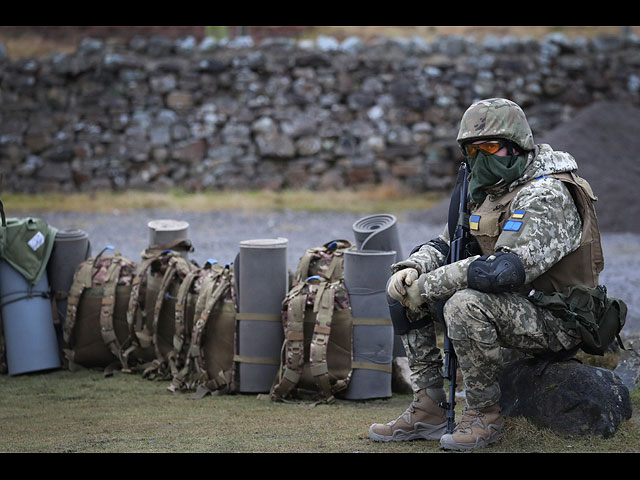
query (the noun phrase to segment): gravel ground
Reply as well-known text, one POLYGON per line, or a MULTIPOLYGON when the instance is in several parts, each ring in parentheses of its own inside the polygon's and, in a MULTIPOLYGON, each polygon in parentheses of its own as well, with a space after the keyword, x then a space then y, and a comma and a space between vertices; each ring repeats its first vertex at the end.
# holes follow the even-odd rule
MULTIPOLYGON (((104 214, 67 212, 59 213, 33 213, 22 215, 41 218, 58 229, 78 228, 87 232, 91 241, 93 254, 97 254, 104 245, 113 245, 124 255, 137 261, 148 243, 148 229, 147 224, 150 220, 167 219, 183 220, 189 223, 189 234, 195 249, 190 258, 202 265, 208 258, 215 258, 222 263, 232 262, 239 249, 239 242, 250 239, 283 237, 288 239, 287 256, 289 270, 295 270, 301 256, 307 248, 320 245, 334 239, 345 239, 355 243, 352 227, 354 222, 366 215, 346 213, 316 213, 292 211, 245 212, 241 211, 183 212, 156 210, 140 210, 133 213, 120 213, 104 214)), ((606 285, 611 296, 623 299, 630 307, 623 335, 640 332, 640 299, 634 295, 635 286, 640 285, 640 235, 636 233, 617 232, 611 233, 602 232, 602 240, 605 258, 605 268, 600 277, 602 284, 606 285)), ((415 246, 438 235, 444 226, 444 211, 438 206, 428 212, 404 212, 396 214, 404 257, 415 246)))

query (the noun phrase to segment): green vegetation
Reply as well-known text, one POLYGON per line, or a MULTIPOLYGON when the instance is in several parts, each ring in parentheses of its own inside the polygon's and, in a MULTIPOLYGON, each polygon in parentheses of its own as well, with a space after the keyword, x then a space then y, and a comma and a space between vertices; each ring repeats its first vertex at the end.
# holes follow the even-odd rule
MULTIPOLYGON (((278 403, 249 394, 226 395, 192 399, 190 393, 170 393, 166 388, 169 382, 147 380, 138 375, 118 373, 106 379, 101 372, 87 370, 75 372, 60 370, 12 377, 0 375, 0 423, 3 427, 0 439, 0 452, 239 452, 304 453, 340 452, 391 453, 441 453, 438 442, 424 441, 384 444, 371 441, 367 436, 370 423, 389 421, 401 414, 411 401, 411 395, 395 394, 389 399, 360 402, 339 401, 333 405, 313 405, 308 402, 278 403)), ((523 418, 508 417, 503 441, 480 452, 640 452, 640 417, 635 413, 632 419, 623 423, 613 437, 608 439, 589 437, 564 438, 544 429, 539 429, 523 418)), ((640 392, 636 389, 631 395, 635 412, 640 408, 640 392)))

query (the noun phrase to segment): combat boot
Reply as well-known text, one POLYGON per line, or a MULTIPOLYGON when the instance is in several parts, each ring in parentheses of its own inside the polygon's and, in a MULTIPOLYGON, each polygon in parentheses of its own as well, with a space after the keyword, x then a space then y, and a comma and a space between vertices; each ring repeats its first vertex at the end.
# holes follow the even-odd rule
POLYGON ((500 405, 497 403, 483 409, 473 410, 467 407, 463 410, 463 414, 461 420, 456 426, 452 434, 444 434, 440 440, 441 447, 445 449, 458 450, 470 450, 485 447, 500 440, 500 435, 505 423, 504 419, 500 412, 500 405))
POLYGON ((444 409, 438 405, 447 398, 443 389, 429 389, 429 396, 426 388, 414 393, 413 401, 404 413, 395 420, 385 424, 371 424, 369 431, 369 435, 372 440, 385 442, 394 441, 406 441, 419 439, 438 440, 445 433, 447 423, 444 409))

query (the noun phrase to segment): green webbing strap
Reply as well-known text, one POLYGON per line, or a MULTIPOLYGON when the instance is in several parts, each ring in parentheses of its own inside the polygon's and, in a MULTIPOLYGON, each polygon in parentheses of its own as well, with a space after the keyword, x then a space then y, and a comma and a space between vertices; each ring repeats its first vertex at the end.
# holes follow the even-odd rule
POLYGON ((357 318, 354 317, 352 320, 352 324, 355 326, 392 326, 391 318, 363 318, 365 317, 357 318))
POLYGON ((352 369, 363 369, 379 371, 387 373, 392 373, 392 364, 379 364, 371 362, 352 361, 352 369))
POLYGON ((253 364, 270 365, 280 365, 280 359, 276 358, 262 357, 254 357, 243 355, 237 355, 237 354, 233 356, 233 362, 253 364))
POLYGON ((272 314, 250 313, 237 313, 235 318, 239 321, 259 321, 278 322, 282 322, 282 318, 281 314, 272 314))

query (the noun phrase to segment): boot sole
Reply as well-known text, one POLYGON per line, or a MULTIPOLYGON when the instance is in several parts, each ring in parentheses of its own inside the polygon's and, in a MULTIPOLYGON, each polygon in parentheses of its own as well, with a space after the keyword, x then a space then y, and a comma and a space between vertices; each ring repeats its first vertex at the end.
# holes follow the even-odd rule
POLYGON ((372 440, 382 442, 397 442, 417 440, 439 440, 446 431, 446 423, 439 425, 432 425, 419 422, 415 424, 413 431, 395 430, 391 436, 382 435, 373 431, 374 424, 370 426, 369 435, 372 440))
POLYGON ((467 451, 486 447, 497 442, 501 439, 501 433, 502 427, 491 424, 488 428, 492 431, 488 438, 478 437, 474 443, 466 443, 456 442, 453 438, 452 434, 446 434, 441 437, 440 442, 441 447, 448 450, 467 451))

